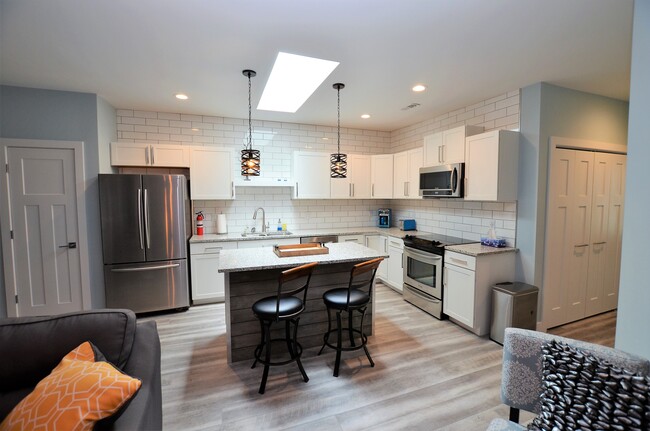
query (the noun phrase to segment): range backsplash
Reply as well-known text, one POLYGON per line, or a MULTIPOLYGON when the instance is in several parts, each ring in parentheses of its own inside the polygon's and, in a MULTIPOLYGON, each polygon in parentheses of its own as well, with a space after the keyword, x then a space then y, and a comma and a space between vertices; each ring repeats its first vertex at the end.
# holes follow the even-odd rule
POLYGON ((486 202, 474 202, 450 199, 410 200, 301 200, 291 199, 293 189, 289 187, 236 187, 236 200, 228 201, 219 200, 203 201, 194 201, 194 212, 203 211, 205 218, 204 224, 206 233, 216 233, 217 214, 225 213, 229 232, 241 232, 254 226, 259 230, 261 226, 261 213, 256 220, 251 219, 257 207, 263 207, 271 230, 276 230, 278 219, 287 225, 288 230, 343 228, 377 226, 377 209, 388 207, 393 210, 393 225, 397 227, 399 218, 415 218, 419 230, 455 236, 477 241, 488 232, 493 221, 498 235, 506 238, 508 245, 514 246, 516 227, 516 203, 486 202))

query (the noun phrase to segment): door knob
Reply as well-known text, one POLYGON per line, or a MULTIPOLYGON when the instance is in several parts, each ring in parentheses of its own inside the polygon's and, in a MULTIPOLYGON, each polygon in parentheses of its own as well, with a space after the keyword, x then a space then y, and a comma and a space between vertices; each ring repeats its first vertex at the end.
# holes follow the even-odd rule
POLYGON ((66 248, 73 249, 77 247, 77 246, 76 242, 69 242, 67 245, 59 246, 59 248, 66 248))

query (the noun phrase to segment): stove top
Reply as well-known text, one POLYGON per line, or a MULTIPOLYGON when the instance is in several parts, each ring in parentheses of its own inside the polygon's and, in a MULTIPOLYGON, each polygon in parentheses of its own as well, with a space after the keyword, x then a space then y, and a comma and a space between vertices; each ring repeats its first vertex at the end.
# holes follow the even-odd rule
POLYGON ((405 247, 409 247, 424 251, 442 255, 444 251, 444 247, 448 245, 453 245, 477 242, 456 237, 437 234, 418 234, 416 235, 406 235, 403 239, 405 247))

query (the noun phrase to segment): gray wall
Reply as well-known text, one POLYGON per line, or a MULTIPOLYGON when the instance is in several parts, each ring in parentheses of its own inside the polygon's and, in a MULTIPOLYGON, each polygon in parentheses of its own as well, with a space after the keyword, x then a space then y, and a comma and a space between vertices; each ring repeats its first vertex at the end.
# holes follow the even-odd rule
POLYGON ((620 287, 616 339, 616 347, 620 349, 650 358, 650 231, 648 227, 648 214, 650 214, 650 202, 648 188, 650 184, 650 170, 647 165, 650 160, 650 143, 648 129, 648 122, 650 115, 650 27, 650 0, 636 0, 635 5, 632 50, 631 86, 626 191, 620 287))
MULTIPOLYGON (((102 259, 101 236, 99 224, 99 205, 97 179, 99 168, 98 135, 98 107, 97 96, 93 94, 47 90, 6 86, 1 86, 2 97, 0 105, 0 114, 3 124, 0 136, 7 138, 77 141, 84 141, 84 168, 85 174, 87 231, 91 298, 93 308, 104 307, 103 263, 102 259)), ((0 312, 6 313, 6 306, 0 312)), ((0 286, 3 292, 5 286, 0 286)))
POLYGON ((520 251, 517 263, 516 279, 542 287, 544 243, 549 138, 555 136, 598 141, 626 145, 627 139, 628 102, 618 100, 556 86, 546 83, 538 83, 521 89, 521 124, 521 145, 519 169, 520 175, 518 197, 517 232, 516 243, 520 251))

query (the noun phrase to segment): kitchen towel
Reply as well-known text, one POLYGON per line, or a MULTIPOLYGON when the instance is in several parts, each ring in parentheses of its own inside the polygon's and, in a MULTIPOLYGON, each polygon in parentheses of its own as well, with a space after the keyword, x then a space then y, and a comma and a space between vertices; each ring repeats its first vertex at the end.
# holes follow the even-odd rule
POLYGON ((219 234, 223 234, 227 233, 227 228, 226 215, 224 214, 218 214, 217 217, 217 233, 219 234))

